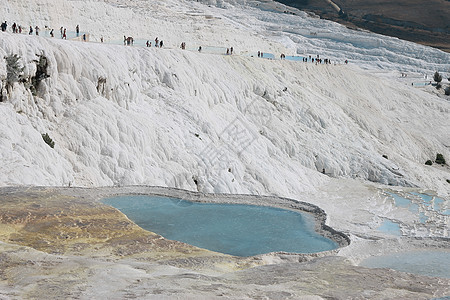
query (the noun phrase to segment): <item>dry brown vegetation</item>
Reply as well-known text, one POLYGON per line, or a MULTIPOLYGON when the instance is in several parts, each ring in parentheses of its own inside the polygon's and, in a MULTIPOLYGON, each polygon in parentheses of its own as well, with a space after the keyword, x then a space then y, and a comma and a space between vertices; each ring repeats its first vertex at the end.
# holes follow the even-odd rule
POLYGON ((450 52, 450 0, 401 0, 397 1, 381 0, 365 1, 367 0, 333 0, 346 14, 346 17, 341 16, 324 0, 276 0, 280 2, 307 11, 311 11, 323 18, 332 20, 353 28, 361 28, 385 35, 392 36, 441 49, 442 51, 450 52))

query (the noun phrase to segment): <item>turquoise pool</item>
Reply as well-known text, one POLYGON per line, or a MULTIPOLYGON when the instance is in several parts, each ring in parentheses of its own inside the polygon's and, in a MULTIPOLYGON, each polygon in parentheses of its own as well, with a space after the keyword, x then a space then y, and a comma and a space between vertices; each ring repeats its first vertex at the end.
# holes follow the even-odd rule
POLYGON ((383 223, 376 229, 379 231, 389 234, 397 236, 401 236, 402 234, 401 232, 400 225, 391 221, 392 220, 384 219, 383 218, 383 223))
POLYGON ((360 265, 372 268, 388 268, 404 272, 436 277, 450 278, 450 251, 428 250, 430 251, 412 251, 396 253, 388 255, 378 256, 369 258, 363 261, 360 265))
POLYGON ((173 198, 150 196, 121 196, 104 199, 103 203, 110 205, 118 209, 138 225, 143 228, 161 235, 166 238, 183 242, 196 246, 218 252, 243 257, 278 251, 298 253, 312 253, 330 250, 337 248, 337 243, 320 235, 314 231, 315 226, 314 217, 310 214, 270 207, 234 204, 200 203, 173 198))

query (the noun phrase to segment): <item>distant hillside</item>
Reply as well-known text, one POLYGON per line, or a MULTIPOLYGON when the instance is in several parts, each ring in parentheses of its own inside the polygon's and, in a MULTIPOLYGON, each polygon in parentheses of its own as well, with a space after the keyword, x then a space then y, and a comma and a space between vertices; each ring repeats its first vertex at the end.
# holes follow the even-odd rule
POLYGON ((350 27, 354 26, 372 31, 380 34, 392 36, 441 49, 450 53, 450 1, 446 0, 432 0, 428 1, 420 0, 402 0, 398 1, 378 0, 371 1, 357 0, 338 0, 332 1, 341 8, 343 13, 339 14, 326 0, 278 0, 278 2, 304 10, 314 12, 323 18, 333 20, 350 27))

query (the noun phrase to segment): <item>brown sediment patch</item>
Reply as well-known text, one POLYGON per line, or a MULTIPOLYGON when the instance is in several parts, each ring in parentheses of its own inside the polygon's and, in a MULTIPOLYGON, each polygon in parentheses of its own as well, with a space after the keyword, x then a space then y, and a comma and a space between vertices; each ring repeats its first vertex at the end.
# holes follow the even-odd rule
MULTIPOLYGON (((0 240, 9 243, 31 247, 38 250, 53 254, 76 255, 85 255, 93 257, 101 257, 110 259, 131 258, 148 261, 159 262, 176 266, 188 266, 201 269, 206 266, 213 269, 215 263, 222 268, 226 267, 232 269, 260 264, 259 260, 245 259, 233 259, 229 256, 202 249, 177 241, 168 240, 154 233, 144 230, 135 224, 119 211, 83 195, 79 197, 65 193, 65 189, 45 188, 33 188, 23 192, 13 192, 0 189, 1 196, 0 211, 0 240)), ((76 189, 71 189, 70 193, 76 194, 76 189)), ((80 194, 87 191, 83 189, 80 194)))

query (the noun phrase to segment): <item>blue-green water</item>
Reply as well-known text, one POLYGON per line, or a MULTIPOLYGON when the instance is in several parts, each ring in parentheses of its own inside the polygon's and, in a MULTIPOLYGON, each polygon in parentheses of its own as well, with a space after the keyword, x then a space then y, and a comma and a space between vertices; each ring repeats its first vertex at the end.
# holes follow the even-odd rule
POLYGON ((400 271, 436 277, 450 278, 450 252, 446 251, 431 250, 429 251, 415 251, 403 252, 369 258, 363 261, 360 265, 373 268, 388 268, 400 271))
POLYGON ((393 235, 397 236, 401 236, 401 232, 399 224, 393 222, 387 219, 384 219, 383 222, 380 227, 377 228, 377 230, 393 235))
MULTIPOLYGON (((396 207, 406 208, 413 213, 417 214, 419 219, 420 223, 424 224, 428 221, 429 217, 425 214, 424 207, 427 213, 434 213, 438 215, 450 215, 450 211, 448 208, 448 200, 439 197, 421 193, 413 192, 408 193, 404 196, 391 192, 386 192, 389 196, 393 198, 396 207)), ((387 232, 386 228, 390 229, 384 225, 378 229, 381 231, 387 232)))
POLYGON ((430 195, 412 192, 411 194, 415 195, 420 197, 425 205, 429 207, 431 207, 432 210, 436 211, 440 211, 442 214, 449 215, 448 210, 444 210, 444 205, 446 201, 446 200, 443 199, 435 196, 430 196, 430 195))
POLYGON ((166 238, 183 242, 196 246, 218 252, 239 256, 250 256, 277 251, 300 253, 312 253, 335 249, 339 246, 333 241, 318 234, 314 230, 314 218, 308 214, 271 207, 231 204, 200 203, 165 197, 139 196, 121 196, 105 199, 103 202, 120 210, 131 220, 144 229, 157 233, 166 238))

